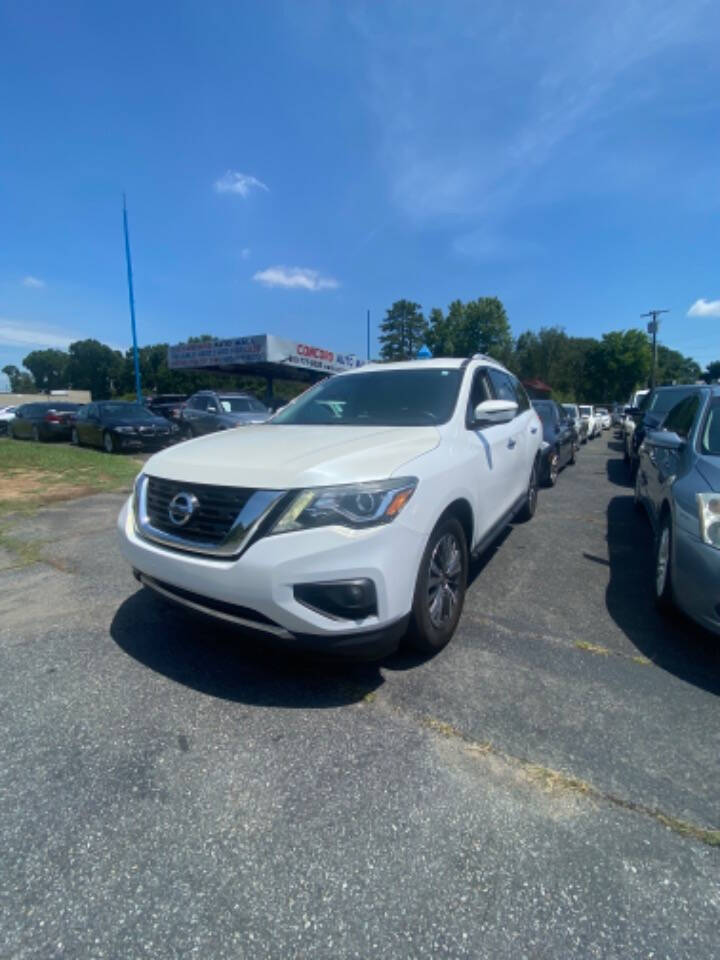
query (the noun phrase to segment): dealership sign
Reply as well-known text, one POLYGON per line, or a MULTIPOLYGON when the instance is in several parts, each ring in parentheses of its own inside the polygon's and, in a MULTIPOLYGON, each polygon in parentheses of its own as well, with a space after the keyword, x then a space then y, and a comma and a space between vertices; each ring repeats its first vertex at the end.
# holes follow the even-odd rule
POLYGON ((308 369, 320 373, 338 373, 361 366, 362 362, 353 354, 336 352, 323 348, 266 334, 194 343, 183 343, 168 347, 168 366, 172 369, 191 369, 229 367, 263 363, 284 365, 308 369))

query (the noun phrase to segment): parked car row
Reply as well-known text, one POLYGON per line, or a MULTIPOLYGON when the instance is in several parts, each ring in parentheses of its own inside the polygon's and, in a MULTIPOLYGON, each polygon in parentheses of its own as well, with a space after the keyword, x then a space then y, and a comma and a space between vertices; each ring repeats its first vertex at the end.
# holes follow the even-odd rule
POLYGON ((94 402, 85 405, 54 400, 32 402, 0 411, 0 432, 6 432, 15 439, 30 439, 35 441, 68 440, 75 444, 99 447, 110 453, 122 450, 155 450, 180 440, 248 424, 265 422, 271 415, 270 411, 250 393, 201 391, 189 398, 179 395, 159 395, 142 404, 115 400, 94 402))
POLYGON ((660 388, 649 394, 642 417, 633 434, 639 443, 633 448, 637 466, 634 485, 635 504, 649 516, 654 535, 654 586, 657 603, 662 610, 677 606, 707 629, 720 635, 720 386, 688 386, 660 388))

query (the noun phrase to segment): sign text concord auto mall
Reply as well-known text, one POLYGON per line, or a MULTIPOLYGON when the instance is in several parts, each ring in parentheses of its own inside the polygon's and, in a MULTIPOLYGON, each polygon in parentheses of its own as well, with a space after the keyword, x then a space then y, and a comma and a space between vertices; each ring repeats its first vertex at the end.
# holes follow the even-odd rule
POLYGON ((326 375, 345 371, 363 365, 356 355, 348 353, 337 353, 331 350, 266 334, 173 345, 168 348, 168 366, 172 369, 231 369, 241 367, 256 367, 263 364, 276 366, 275 375, 281 375, 279 368, 288 368, 326 375))

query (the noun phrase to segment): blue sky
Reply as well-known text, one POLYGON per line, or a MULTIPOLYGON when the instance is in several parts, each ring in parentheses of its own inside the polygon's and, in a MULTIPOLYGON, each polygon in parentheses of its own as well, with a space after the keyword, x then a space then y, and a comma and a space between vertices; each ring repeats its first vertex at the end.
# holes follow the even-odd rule
POLYGON ((366 308, 376 324, 393 299, 411 297, 428 310, 454 299, 497 294, 506 305, 514 333, 555 323, 580 336, 640 325, 639 314, 655 306, 672 310, 662 321, 661 340, 704 363, 720 357, 720 58, 720 6, 704 0, 665 0, 424 2, 117 3, 28 1, 0 6, 0 367, 41 346, 60 346, 89 335, 123 348, 130 342, 121 230, 121 193, 128 195, 140 342, 178 341, 200 331, 224 335, 269 332, 364 356, 366 308))

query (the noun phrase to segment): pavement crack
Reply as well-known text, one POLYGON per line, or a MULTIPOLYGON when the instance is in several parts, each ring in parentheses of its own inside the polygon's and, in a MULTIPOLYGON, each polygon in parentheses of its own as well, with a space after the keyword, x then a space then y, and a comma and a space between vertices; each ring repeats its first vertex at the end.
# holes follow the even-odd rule
POLYGON ((491 755, 515 770, 524 774, 529 781, 548 791, 564 791, 609 804, 624 810, 648 817, 677 834, 697 841, 711 847, 720 847, 720 829, 707 828, 667 813, 642 803, 622 798, 608 791, 603 790, 584 780, 527 759, 504 752, 488 741, 478 741, 451 724, 435 717, 426 715, 419 720, 422 726, 440 736, 460 743, 469 754, 476 756, 491 755))

